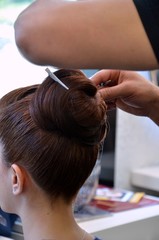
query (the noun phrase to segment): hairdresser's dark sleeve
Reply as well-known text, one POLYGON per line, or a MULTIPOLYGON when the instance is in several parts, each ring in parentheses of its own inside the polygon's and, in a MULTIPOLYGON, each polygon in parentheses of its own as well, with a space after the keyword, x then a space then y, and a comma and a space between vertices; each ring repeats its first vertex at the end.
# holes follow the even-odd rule
POLYGON ((134 3, 136 7, 142 22, 148 37, 158 62, 159 62, 159 0, 133 0, 134 3))

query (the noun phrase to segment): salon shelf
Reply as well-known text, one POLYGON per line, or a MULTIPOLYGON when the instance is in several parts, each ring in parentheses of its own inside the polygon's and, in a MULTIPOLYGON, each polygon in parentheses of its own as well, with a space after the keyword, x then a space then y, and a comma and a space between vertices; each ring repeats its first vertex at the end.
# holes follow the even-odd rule
POLYGON ((134 186, 156 191, 158 192, 159 190, 159 166, 157 165, 153 166, 145 167, 133 170, 131 174, 131 182, 134 186))

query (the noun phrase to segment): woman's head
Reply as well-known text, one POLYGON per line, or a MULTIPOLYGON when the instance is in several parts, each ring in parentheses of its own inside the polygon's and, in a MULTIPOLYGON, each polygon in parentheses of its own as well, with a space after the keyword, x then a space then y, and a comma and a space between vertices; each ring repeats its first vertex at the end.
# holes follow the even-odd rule
POLYGON ((73 70, 58 70, 55 74, 59 79, 69 87, 68 91, 48 76, 42 84, 27 87, 15 90, 9 93, 2 98, 0 102, 0 139, 3 150, 2 156, 4 163, 9 167, 14 163, 26 170, 37 185, 47 193, 51 197, 63 197, 66 201, 70 201, 75 195, 91 172, 95 164, 99 146, 105 135, 106 125, 106 106, 104 101, 93 84, 81 71, 73 70))

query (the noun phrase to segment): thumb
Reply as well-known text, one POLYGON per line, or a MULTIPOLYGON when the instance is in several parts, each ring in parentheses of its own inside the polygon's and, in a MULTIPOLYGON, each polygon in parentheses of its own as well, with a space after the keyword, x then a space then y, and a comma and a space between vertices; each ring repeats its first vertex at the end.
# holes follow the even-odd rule
POLYGON ((117 98, 119 98, 126 97, 127 93, 127 91, 123 89, 125 89, 122 85, 124 84, 120 84, 115 86, 103 88, 99 90, 100 93, 104 100, 107 101, 113 100, 117 98))

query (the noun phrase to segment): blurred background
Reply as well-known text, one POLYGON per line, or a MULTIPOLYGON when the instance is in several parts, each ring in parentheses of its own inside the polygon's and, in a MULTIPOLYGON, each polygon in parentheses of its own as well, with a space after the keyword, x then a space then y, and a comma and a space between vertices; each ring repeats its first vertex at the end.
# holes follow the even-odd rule
POLYGON ((16 47, 14 40, 14 27, 13 29, 14 22, 21 11, 29 5, 33 1, 29 0, 0 0, 0 87, 0 97, 9 91, 15 88, 32 84, 42 81, 46 75, 46 74, 43 68, 32 64, 27 61, 21 56, 16 47))

